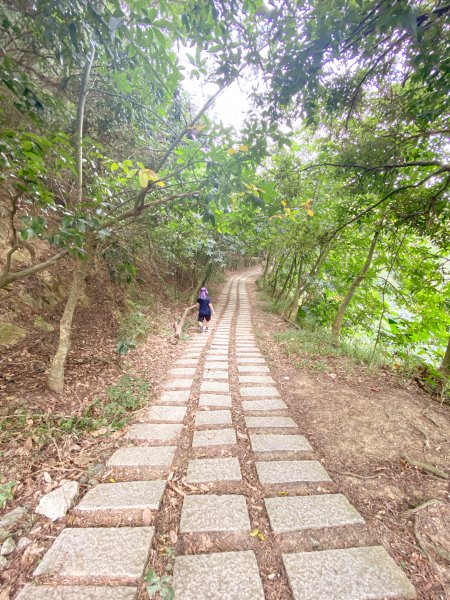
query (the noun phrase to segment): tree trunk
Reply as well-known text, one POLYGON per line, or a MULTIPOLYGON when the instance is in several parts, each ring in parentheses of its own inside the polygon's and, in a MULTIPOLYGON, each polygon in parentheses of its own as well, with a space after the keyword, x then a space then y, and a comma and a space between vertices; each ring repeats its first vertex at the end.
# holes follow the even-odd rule
POLYGON ((291 279, 293 273, 296 266, 297 257, 296 253, 292 262, 287 276, 284 282, 284 283, 276 297, 276 301, 278 302, 281 298, 285 292, 291 279))
POLYGON ((337 346, 339 346, 343 319, 347 308, 353 297, 355 292, 366 276, 371 264, 378 239, 381 232, 382 224, 384 220, 384 214, 378 224, 371 242, 366 260, 361 271, 354 279, 344 299, 339 307, 334 321, 332 327, 332 335, 333 343, 337 346))
POLYGON ((279 274, 280 274, 286 260, 287 256, 287 255, 283 254, 278 264, 275 268, 274 273, 274 278, 272 284, 271 295, 275 297, 277 287, 279 274))
POLYGON ((450 376, 450 337, 449 337, 447 346, 446 351, 441 364, 440 366, 440 370, 442 371, 444 375, 449 376, 450 376))
POLYGON ((264 270, 262 278, 265 281, 266 278, 268 273, 271 256, 271 252, 269 251, 268 250, 266 257, 264 270))
POLYGON ((49 389, 57 393, 62 393, 64 388, 64 374, 66 358, 70 349, 71 339, 71 332, 74 312, 82 292, 90 260, 92 256, 92 246, 86 253, 84 260, 78 259, 73 274, 71 286, 64 311, 60 321, 60 331, 58 348, 52 360, 48 380, 48 385, 49 389))
POLYGON ((304 256, 302 255, 301 257, 298 271, 297 284, 293 299, 290 307, 288 312, 286 316, 289 320, 295 321, 297 315, 300 297, 301 292, 303 287, 302 272, 303 272, 304 256))

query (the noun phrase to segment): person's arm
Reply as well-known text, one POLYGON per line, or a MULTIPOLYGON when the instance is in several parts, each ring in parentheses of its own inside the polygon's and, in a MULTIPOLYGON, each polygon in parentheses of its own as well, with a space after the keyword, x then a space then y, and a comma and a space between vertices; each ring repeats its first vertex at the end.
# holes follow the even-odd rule
POLYGON ((211 310, 212 314, 215 315, 215 311, 211 302, 209 303, 211 310))

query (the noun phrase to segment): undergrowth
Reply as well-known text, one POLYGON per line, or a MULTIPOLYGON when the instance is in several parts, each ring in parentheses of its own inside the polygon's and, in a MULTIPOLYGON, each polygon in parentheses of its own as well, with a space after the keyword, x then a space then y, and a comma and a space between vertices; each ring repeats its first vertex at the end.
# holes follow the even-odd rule
POLYGON ((134 349, 139 342, 144 340, 151 330, 149 323, 143 311, 143 307, 139 304, 130 300, 128 302, 128 312, 122 320, 118 332, 118 341, 116 350, 119 355, 124 355, 128 353, 128 351, 134 349))
POLYGON ((4 443, 13 438, 20 436, 32 437, 39 446, 43 446, 50 440, 57 439, 69 433, 77 436, 103 428, 107 430, 117 430, 123 428, 130 420, 136 410, 143 407, 148 399, 149 384, 142 379, 124 375, 117 383, 107 388, 105 399, 96 398, 85 408, 81 414, 72 416, 43 413, 31 413, 25 410, 20 410, 8 415, 0 417, 0 443, 4 443))

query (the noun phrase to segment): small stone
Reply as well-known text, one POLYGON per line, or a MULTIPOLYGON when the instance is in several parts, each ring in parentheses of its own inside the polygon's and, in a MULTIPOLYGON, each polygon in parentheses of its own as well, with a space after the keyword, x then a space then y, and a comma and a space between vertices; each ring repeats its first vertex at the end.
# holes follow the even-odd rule
POLYGON ((92 478, 88 480, 88 485, 92 487, 98 485, 99 483, 98 479, 92 478))
POLYGON ((237 443, 236 436, 234 429, 217 429, 211 430, 195 431, 194 434, 192 446, 195 447, 222 445, 232 445, 237 443))
POLYGON ((210 554, 202 554, 186 556, 178 556, 175 560, 173 584, 175 592, 175 597, 181 600, 199 600, 203 599, 214 600, 264 600, 264 593, 255 556, 252 551, 243 551, 239 552, 225 552, 210 554))
POLYGON ((232 425, 231 411, 227 410, 213 410, 211 411, 202 411, 198 412, 196 417, 195 424, 196 426, 203 425, 232 425))
POLYGON ((88 483, 89 479, 87 476, 83 475, 78 478, 79 485, 86 485, 88 483))
POLYGON ((8 563, 8 561, 6 557, 2 556, 0 556, 0 572, 4 570, 8 563))
POLYGON ((286 434, 251 434, 250 437, 252 448, 254 452, 278 452, 311 451, 312 448, 304 436, 300 435, 286 434))
POLYGON ((180 532, 184 533, 189 532, 242 532, 246 532, 250 530, 250 522, 245 497, 238 495, 189 495, 184 499, 181 517, 180 528, 180 532))
POLYGON ((25 507, 20 506, 4 514, 0 519, 0 542, 7 538, 11 529, 13 529, 16 524, 29 512, 25 507))
POLYGON ((75 481, 67 481, 51 492, 43 496, 40 500, 35 512, 43 515, 54 521, 65 516, 68 511, 72 506, 79 492, 79 484, 75 481))
POLYGON ((24 550, 27 547, 32 543, 32 540, 29 538, 25 536, 21 536, 23 537, 20 537, 17 543, 17 550, 22 551, 20 550, 24 550))
POLYGON ((202 483, 220 481, 241 481, 241 474, 239 462, 235 456, 228 458, 206 459, 195 459, 189 461, 187 473, 187 481, 191 483, 202 483))
POLYGON ((7 556, 13 552, 16 548, 16 543, 12 537, 8 537, 3 543, 0 551, 0 555, 3 556, 7 556))
POLYGON ((415 599, 416 595, 414 588, 400 568, 381 546, 366 547, 283 554, 283 560, 287 573, 294 600, 354 600, 370 600, 376 598, 396 598, 415 599))
POLYGON ((365 523, 364 519, 342 494, 324 494, 309 496, 290 496, 271 498, 266 498, 265 502, 271 526, 275 533, 282 533, 312 529, 316 529, 365 523))
POLYGON ((254 387, 240 387, 240 395, 243 397, 262 397, 260 398, 266 397, 270 398, 279 397, 280 395, 278 391, 275 387, 269 386, 262 387, 260 386, 256 386, 254 387))
POLYGON ((116 586, 112 587, 104 586, 44 586, 26 585, 15 600, 136 600, 137 588, 125 586, 116 586))
POLYGON ((95 477, 99 477, 99 478, 103 476, 106 470, 106 466, 102 463, 99 463, 89 468, 88 471, 89 474, 95 477))
POLYGON ((104 583, 103 577, 110 582, 127 580, 131 583, 136 582, 142 577, 147 560, 154 532, 154 527, 127 527, 99 528, 66 528, 59 535, 34 572, 34 576, 43 575, 56 579, 60 578, 66 580, 82 578, 88 578, 94 583, 104 583))

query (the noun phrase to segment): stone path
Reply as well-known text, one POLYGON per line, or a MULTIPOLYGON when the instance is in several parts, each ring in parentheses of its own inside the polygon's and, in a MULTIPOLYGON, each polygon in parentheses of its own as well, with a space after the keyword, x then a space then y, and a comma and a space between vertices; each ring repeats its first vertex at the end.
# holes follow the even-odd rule
POLYGON ((331 493, 331 480, 301 430, 301 424, 292 420, 255 340, 244 276, 230 279, 217 306, 220 316, 209 334, 197 335, 185 344, 183 354, 170 369, 164 389, 139 422, 129 428, 125 445, 117 450, 107 462, 118 482, 101 484, 90 490, 73 510, 74 518, 82 516, 82 526, 64 528, 34 572, 35 580, 20 591, 18 600, 131 600, 142 597, 144 571, 153 565, 150 558, 156 528, 143 525, 142 515, 153 515, 158 529, 158 512, 167 492, 167 479, 175 461, 182 465, 183 504, 178 519, 178 547, 182 550, 175 558, 173 580, 176 600, 257 600, 281 598, 296 600, 355 600, 416 597, 413 586, 383 547, 370 544, 363 518, 341 493, 331 493), (189 440, 181 454, 181 438, 189 440), (103 525, 109 519, 113 527, 103 525))

